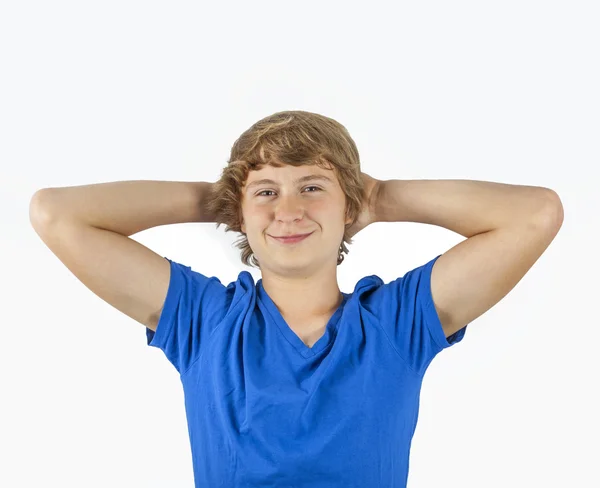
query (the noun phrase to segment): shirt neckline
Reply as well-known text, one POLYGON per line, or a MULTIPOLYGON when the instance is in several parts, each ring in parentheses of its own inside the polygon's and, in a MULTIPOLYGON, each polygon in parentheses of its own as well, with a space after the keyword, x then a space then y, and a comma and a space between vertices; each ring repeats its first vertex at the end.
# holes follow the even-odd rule
POLYGON ((293 347, 297 352, 305 358, 311 358, 323 351, 332 341, 335 337, 340 320, 339 320, 346 302, 349 296, 341 291, 343 300, 330 318, 326 326, 324 334, 317 341, 312 347, 307 346, 300 338, 290 327, 285 320, 277 307, 262 285, 262 279, 258 280, 258 298, 262 301, 271 317, 285 338, 293 347))

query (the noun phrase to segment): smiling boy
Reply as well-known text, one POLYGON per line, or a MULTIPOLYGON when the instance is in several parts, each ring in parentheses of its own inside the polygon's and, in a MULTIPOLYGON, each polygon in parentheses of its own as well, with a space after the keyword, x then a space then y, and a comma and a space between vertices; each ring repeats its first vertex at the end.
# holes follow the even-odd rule
POLYGON ((96 295, 146 327, 148 345, 160 348, 178 372, 183 386, 196 487, 292 486, 297 487, 406 487, 411 446, 418 418, 420 389, 427 367, 439 352, 463 340, 468 324, 499 302, 522 278, 551 243, 562 225, 563 209, 557 194, 548 188, 465 180, 376 180, 360 170, 358 151, 347 130, 335 120, 306 111, 278 112, 254 124, 235 142, 226 168, 216 183, 132 181, 40 190, 32 199, 29 218, 37 233, 61 261, 96 295), (349 294, 338 287, 337 270, 355 234, 374 222, 418 222, 441 226, 465 236, 466 240, 387 284, 375 274, 361 278, 349 294), (260 269, 261 278, 256 283, 248 271, 240 271, 237 280, 227 284, 159 255, 128 236, 152 227, 180 222, 214 222, 240 234, 241 262, 260 269))

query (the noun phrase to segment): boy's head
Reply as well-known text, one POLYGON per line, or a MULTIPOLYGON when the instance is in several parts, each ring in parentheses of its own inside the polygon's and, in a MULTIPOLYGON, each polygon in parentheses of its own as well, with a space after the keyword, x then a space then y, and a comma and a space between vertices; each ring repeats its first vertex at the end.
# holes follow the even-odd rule
POLYGON ((358 149, 345 127, 331 118, 305 111, 285 111, 273 114, 255 123, 238 138, 233 145, 228 163, 219 179, 213 186, 213 193, 208 204, 218 225, 225 224, 225 230, 241 232, 243 236, 235 245, 242 250, 242 262, 247 265, 260 267, 258 255, 264 260, 274 261, 269 266, 292 265, 292 258, 300 269, 318 254, 320 266, 330 259, 335 259, 338 266, 343 260, 343 252, 349 252, 343 242, 352 243, 347 231, 359 215, 363 199, 363 189, 358 149), (314 232, 310 237, 296 244, 282 244, 273 237, 306 232, 314 232), (301 181, 297 183, 297 179, 314 175, 327 178, 301 181), (273 183, 256 183, 267 178, 273 183))

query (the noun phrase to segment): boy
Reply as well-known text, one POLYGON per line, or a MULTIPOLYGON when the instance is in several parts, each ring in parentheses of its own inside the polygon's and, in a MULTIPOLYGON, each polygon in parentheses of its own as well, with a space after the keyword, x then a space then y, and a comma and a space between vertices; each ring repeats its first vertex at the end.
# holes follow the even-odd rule
POLYGON ((47 246, 92 292, 146 327, 148 344, 160 348, 179 373, 183 384, 196 487, 232 486, 347 487, 406 487, 410 447, 418 416, 420 386, 427 367, 440 351, 464 339, 467 325, 502 299, 522 278, 553 240, 562 225, 563 209, 557 194, 546 188, 464 180, 377 180, 360 171, 358 150, 345 128, 335 120, 305 111, 278 112, 254 124, 234 144, 228 164, 217 183, 130 181, 41 190, 31 199, 31 223, 47 246), (468 238, 445 253, 388 284, 375 275, 361 278, 350 295, 339 291, 336 273, 353 235, 373 222, 420 222, 445 227, 468 238), (151 227, 182 222, 215 222, 241 234, 242 263, 260 268, 261 278, 256 284, 248 271, 241 271, 236 281, 225 286, 217 279, 160 256, 127 236, 151 227))

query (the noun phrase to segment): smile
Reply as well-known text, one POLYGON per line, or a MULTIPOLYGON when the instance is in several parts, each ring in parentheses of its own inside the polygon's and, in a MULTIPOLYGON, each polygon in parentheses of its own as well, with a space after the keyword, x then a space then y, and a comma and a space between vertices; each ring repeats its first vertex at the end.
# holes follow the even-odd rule
POLYGON ((310 234, 302 235, 304 236, 286 238, 284 237, 279 237, 269 236, 271 237, 277 241, 281 243, 287 244, 291 244, 303 241, 304 240, 311 235, 312 235, 312 231, 310 234))

